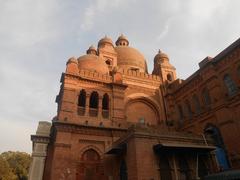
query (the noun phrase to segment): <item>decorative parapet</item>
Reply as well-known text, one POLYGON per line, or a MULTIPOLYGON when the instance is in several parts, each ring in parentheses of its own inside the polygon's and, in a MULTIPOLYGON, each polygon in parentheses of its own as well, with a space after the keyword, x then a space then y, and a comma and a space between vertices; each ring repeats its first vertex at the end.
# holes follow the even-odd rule
POLYGON ((143 79, 151 80, 160 81, 160 76, 156 75, 149 74, 142 72, 131 70, 119 69, 118 72, 122 73, 124 75, 131 76, 143 79))
POLYGON ((42 180, 45 162, 45 161, 47 154, 47 147, 50 140, 50 135, 51 123, 49 122, 44 121, 40 121, 36 132, 36 135, 33 135, 32 134, 31 139, 33 143, 32 156, 32 160, 29 172, 29 180, 42 180))

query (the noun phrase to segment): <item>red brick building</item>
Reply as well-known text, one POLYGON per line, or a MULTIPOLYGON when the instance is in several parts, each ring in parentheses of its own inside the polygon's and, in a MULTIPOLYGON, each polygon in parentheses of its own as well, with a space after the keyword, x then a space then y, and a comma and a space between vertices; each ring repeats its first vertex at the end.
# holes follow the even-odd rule
POLYGON ((33 161, 30 173, 30 179, 44 179, 48 180, 65 179, 81 180, 79 179, 126 180, 149 179, 153 180, 162 179, 196 179, 210 173, 223 169, 238 168, 240 160, 240 144, 238 140, 240 136, 239 128, 240 110, 239 100, 240 70, 240 40, 238 40, 214 58, 207 57, 199 64, 201 68, 186 80, 177 79, 176 70, 170 63, 168 56, 161 51, 154 57, 154 68, 152 74, 147 72, 147 64, 143 55, 137 50, 129 46, 129 42, 125 36, 121 35, 116 42, 115 46, 110 38, 105 37, 99 41, 97 50, 92 46, 88 49, 86 54, 78 58, 70 58, 67 63, 66 71, 62 74, 60 92, 56 99, 58 106, 57 116, 53 120, 51 124, 40 122, 36 135, 32 135, 33 147, 33 161))

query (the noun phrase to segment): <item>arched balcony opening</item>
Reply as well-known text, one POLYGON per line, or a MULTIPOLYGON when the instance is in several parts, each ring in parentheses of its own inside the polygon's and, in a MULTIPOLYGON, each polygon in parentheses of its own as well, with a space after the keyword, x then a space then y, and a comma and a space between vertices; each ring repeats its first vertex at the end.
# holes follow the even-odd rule
POLYGON ((90 116, 94 116, 94 117, 98 115, 98 110, 99 96, 97 92, 95 91, 93 91, 90 96, 90 100, 89 104, 90 108, 89 109, 89 114, 90 116))
POLYGON ((86 104, 86 92, 83 88, 80 92, 78 99, 78 115, 79 115, 83 116, 85 112, 86 104))
POLYGON ((104 94, 102 101, 102 117, 104 118, 108 118, 109 116, 109 98, 108 94, 104 94))

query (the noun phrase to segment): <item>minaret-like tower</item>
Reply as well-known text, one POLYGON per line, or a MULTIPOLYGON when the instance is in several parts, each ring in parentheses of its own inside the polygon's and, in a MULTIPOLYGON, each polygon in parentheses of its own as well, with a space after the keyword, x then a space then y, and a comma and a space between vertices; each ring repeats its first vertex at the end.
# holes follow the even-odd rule
POLYGON ((152 74, 160 76, 164 84, 166 82, 171 82, 175 80, 176 80, 176 71, 175 67, 170 64, 168 55, 164 53, 160 50, 159 50, 158 54, 155 56, 154 61, 154 68, 152 74))
POLYGON ((117 54, 114 48, 113 42, 112 42, 111 38, 110 38, 106 36, 105 37, 101 39, 98 43, 98 55, 107 65, 109 69, 109 71, 113 70, 113 68, 117 66, 117 54))

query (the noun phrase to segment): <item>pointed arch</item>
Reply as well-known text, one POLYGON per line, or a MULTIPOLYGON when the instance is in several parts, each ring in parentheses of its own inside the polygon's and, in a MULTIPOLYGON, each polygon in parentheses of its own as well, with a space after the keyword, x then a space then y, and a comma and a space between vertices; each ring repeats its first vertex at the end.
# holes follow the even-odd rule
POLYGON ((137 123, 144 123, 152 125, 155 124, 160 124, 160 118, 159 109, 160 109, 158 104, 154 99, 147 95, 143 93, 136 93, 129 96, 125 99, 125 109, 126 117, 129 122, 137 123))
POLYGON ((94 150, 95 151, 100 155, 100 156, 102 160, 102 156, 103 152, 97 147, 93 145, 87 145, 89 146, 85 146, 84 149, 83 147, 79 153, 79 160, 80 160, 84 152, 90 149, 94 150))

